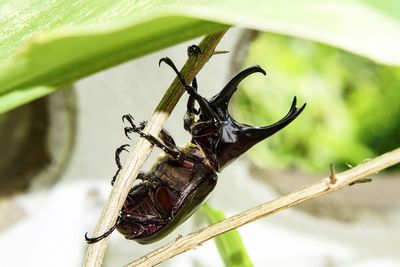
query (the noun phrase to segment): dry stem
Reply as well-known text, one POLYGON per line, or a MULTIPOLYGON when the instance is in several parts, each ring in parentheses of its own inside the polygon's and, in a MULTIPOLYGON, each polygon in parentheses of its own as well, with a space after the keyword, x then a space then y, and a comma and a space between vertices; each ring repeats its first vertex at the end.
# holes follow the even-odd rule
POLYGON ((400 162, 400 147, 394 150, 346 171, 333 175, 336 178, 333 184, 331 176, 323 179, 316 183, 277 199, 260 205, 222 221, 201 229, 186 236, 178 239, 150 253, 127 265, 128 267, 137 266, 143 267, 146 266, 152 266, 156 265, 190 249, 196 248, 204 242, 216 236, 251 222, 306 201, 306 200, 315 198, 321 195, 336 191, 350 184, 354 184, 365 176, 376 173, 384 169, 400 162))
MULTIPOLYGON (((151 152, 152 145, 141 137, 129 154, 127 162, 122 169, 113 187, 94 232, 92 236, 99 236, 111 228, 114 224, 130 189, 141 167, 151 152)), ((185 89, 177 78, 175 79, 160 102, 151 118, 148 122, 144 132, 157 136, 162 127, 164 122, 174 108, 185 89)), ((213 54, 216 47, 225 32, 220 32, 205 37, 200 44, 201 54, 196 57, 190 57, 180 72, 187 81, 192 81, 193 79, 213 54)), ((107 245, 108 237, 94 244, 89 245, 86 254, 83 265, 86 266, 101 266, 107 245)))

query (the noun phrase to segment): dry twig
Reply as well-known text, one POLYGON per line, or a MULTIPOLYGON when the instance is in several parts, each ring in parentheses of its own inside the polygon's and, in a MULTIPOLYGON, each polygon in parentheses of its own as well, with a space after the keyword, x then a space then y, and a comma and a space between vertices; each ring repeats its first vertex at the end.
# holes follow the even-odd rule
MULTIPOLYGON (((129 154, 127 162, 123 167, 117 178, 104 208, 93 235, 98 236, 110 229, 114 224, 118 216, 118 214, 134 181, 141 167, 151 152, 152 145, 141 137, 129 154)), ((164 122, 172 111, 185 89, 179 80, 175 79, 163 97, 152 116, 148 122, 144 132, 157 136, 161 129, 164 122)), ((205 37, 200 44, 201 54, 196 57, 190 57, 180 72, 187 81, 192 81, 199 71, 212 56, 217 45, 225 32, 220 32, 205 37)), ((106 248, 108 237, 94 244, 89 245, 86 254, 83 265, 86 266, 101 266, 106 248)))
POLYGON ((346 171, 333 175, 336 179, 332 184, 332 172, 330 177, 325 178, 316 183, 277 199, 260 205, 222 221, 201 229, 184 237, 178 238, 174 241, 150 253, 127 265, 128 267, 136 266, 144 267, 156 265, 190 249, 195 248, 207 240, 248 223, 254 221, 303 202, 340 189, 361 180, 365 176, 376 173, 386 168, 394 165, 400 162, 400 147, 394 150, 346 171))

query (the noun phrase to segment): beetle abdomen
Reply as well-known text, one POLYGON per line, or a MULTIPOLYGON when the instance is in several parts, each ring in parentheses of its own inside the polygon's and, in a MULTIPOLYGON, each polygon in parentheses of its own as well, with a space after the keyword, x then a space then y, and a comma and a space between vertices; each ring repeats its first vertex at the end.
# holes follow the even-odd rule
POLYGON ((128 239, 133 239, 142 244, 153 242, 160 239, 169 233, 194 213, 213 189, 216 183, 217 176, 214 171, 196 162, 189 168, 168 157, 160 159, 156 167, 144 175, 144 182, 132 188, 124 204, 117 227, 118 231, 124 235, 128 239))

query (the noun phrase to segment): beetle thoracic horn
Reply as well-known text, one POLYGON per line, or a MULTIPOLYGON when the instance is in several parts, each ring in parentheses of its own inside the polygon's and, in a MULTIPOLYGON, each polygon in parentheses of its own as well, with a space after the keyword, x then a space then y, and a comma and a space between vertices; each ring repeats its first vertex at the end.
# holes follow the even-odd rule
POLYGON ((275 123, 271 125, 262 127, 248 127, 242 129, 241 134, 247 137, 250 143, 252 142, 256 143, 272 135, 280 130, 286 126, 291 122, 302 112, 306 105, 304 104, 299 108, 296 107, 296 103, 297 101, 295 96, 292 103, 292 104, 288 112, 282 119, 275 123))
POLYGON ((253 126, 240 123, 232 119, 228 113, 226 113, 229 122, 222 128, 222 136, 226 138, 221 138, 218 142, 218 146, 216 150, 218 169, 220 170, 230 162, 245 152, 259 142, 272 135, 282 129, 295 119, 303 110, 305 108, 305 104, 299 108, 296 107, 296 96, 293 100, 291 107, 286 115, 280 120, 272 125, 261 127, 253 126))
POLYGON ((237 89, 238 84, 245 78, 250 75, 254 73, 259 72, 265 75, 266 75, 266 73, 264 69, 263 69, 258 65, 253 65, 243 70, 234 76, 228 83, 219 93, 212 97, 209 101, 211 105, 224 109, 226 109, 229 102, 232 96, 237 89))

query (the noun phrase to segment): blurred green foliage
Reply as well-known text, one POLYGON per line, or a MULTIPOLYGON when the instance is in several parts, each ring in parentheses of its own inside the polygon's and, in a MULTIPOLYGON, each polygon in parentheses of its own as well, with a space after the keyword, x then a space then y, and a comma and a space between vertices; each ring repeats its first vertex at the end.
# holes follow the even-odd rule
POLYGON ((366 159, 394 149, 400 145, 400 68, 383 66, 366 59, 332 47, 300 39, 267 34, 262 34, 252 44, 245 65, 258 64, 266 69, 267 77, 251 76, 242 83, 243 88, 239 90, 235 97, 236 105, 235 114, 238 120, 258 125, 267 125, 283 117, 289 109, 294 94, 298 99, 298 106, 306 102, 307 106, 303 113, 285 129, 252 149, 250 154, 255 162, 264 166, 287 167, 297 167, 310 170, 326 170, 331 162, 340 168, 348 164, 354 165, 366 159))

